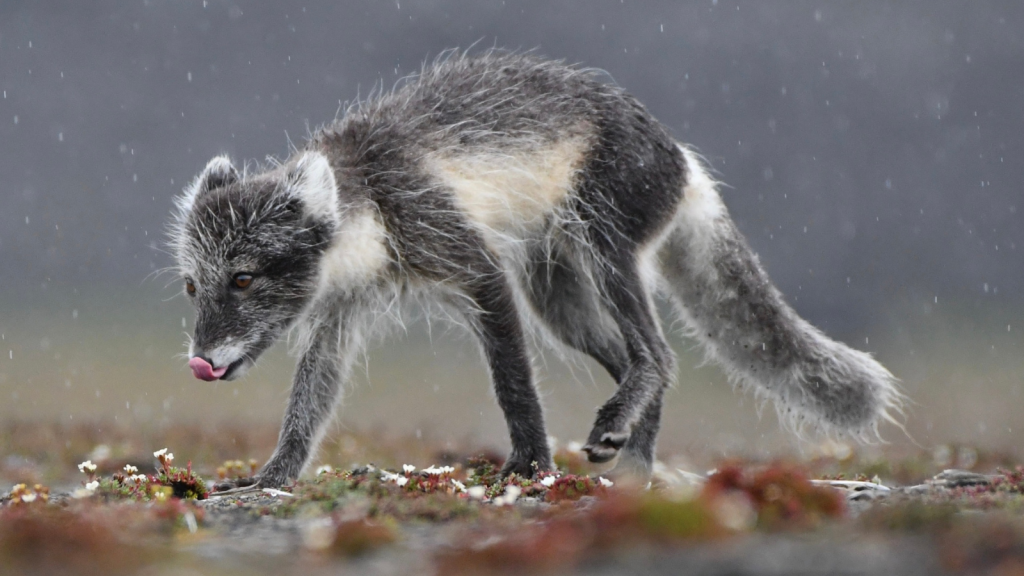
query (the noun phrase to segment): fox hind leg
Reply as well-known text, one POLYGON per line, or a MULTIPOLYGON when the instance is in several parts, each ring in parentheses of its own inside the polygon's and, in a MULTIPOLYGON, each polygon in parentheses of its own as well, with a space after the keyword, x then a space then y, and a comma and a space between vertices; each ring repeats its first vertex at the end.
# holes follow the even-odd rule
POLYGON ((628 366, 628 358, 624 341, 613 318, 602 308, 596 286, 572 260, 564 249, 554 248, 550 250, 537 249, 530 254, 523 283, 532 309, 556 337, 570 347, 592 357, 619 383, 628 366))
MULTIPOLYGON (((526 291, 533 309, 555 335, 563 342, 573 348, 589 355, 605 368, 620 387, 630 373, 631 363, 625 340, 617 322, 602 303, 600 292, 589 275, 584 273, 563 250, 554 249, 549 251, 538 251, 528 260, 526 291)), ((640 477, 649 477, 652 466, 656 438, 660 425, 663 385, 657 385, 622 447, 623 456, 616 469, 640 477)), ((647 333, 655 335, 654 347, 662 351, 657 356, 671 364, 671 355, 656 329, 647 333)), ((608 449, 593 446, 588 442, 590 458, 606 462, 608 449)))
POLYGON ((671 378, 674 362, 671 350, 661 334, 654 312, 649 291, 641 276, 634 253, 612 255, 604 265, 595 267, 604 305, 614 318, 625 343, 628 363, 616 392, 598 411, 597 419, 584 447, 591 462, 605 462, 614 458, 621 448, 629 446, 630 459, 647 469, 653 454, 654 439, 660 422, 660 399, 671 378), (630 443, 634 432, 639 432, 636 439, 630 443))

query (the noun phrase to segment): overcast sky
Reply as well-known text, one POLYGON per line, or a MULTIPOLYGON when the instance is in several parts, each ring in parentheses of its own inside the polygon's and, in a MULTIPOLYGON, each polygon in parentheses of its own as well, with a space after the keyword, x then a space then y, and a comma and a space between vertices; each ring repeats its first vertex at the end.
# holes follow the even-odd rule
POLYGON ((167 295, 162 283, 145 279, 151 271, 171 263, 159 250, 174 195, 214 155, 225 151, 240 161, 287 155, 289 139, 298 144, 309 129, 332 119, 342 103, 368 93, 377 82, 388 87, 446 47, 495 46, 521 49, 606 70, 614 81, 636 94, 677 137, 704 152, 726 184, 726 203, 773 277, 797 308, 817 323, 840 329, 874 321, 894 307, 948 300, 1004 306, 1021 305, 1024 195, 1024 4, 1017 2, 774 2, 613 0, 580 2, 382 1, 309 0, 304 2, 146 1, 36 2, 5 0, 0 10, 0 311, 46 305, 65 294, 127 285, 138 304, 167 295))

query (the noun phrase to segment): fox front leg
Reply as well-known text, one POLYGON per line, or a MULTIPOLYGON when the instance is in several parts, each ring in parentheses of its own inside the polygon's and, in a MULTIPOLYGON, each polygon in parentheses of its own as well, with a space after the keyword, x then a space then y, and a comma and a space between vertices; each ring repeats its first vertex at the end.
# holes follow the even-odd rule
POLYGON ((304 350, 298 362, 290 395, 277 446, 272 456, 257 475, 259 487, 277 488, 297 478, 313 455, 333 414, 341 394, 343 381, 347 378, 352 361, 361 338, 360 330, 350 322, 346 322, 347 315, 337 308, 322 314, 313 313, 306 315, 299 327, 304 350))

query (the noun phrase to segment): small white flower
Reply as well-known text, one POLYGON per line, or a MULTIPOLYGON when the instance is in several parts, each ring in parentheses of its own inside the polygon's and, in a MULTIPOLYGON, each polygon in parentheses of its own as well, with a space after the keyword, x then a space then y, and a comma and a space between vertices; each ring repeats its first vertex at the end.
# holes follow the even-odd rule
POLYGON ((399 475, 382 470, 381 473, 381 479, 384 481, 397 481, 400 477, 399 475))
POLYGON ((163 448, 163 449, 157 451, 153 453, 153 457, 159 458, 167 453, 167 448, 163 448))
POLYGON ((477 485, 472 487, 468 488, 467 492, 470 498, 480 500, 484 499, 486 492, 486 487, 477 485))
POLYGON ((402 467, 404 472, 408 474, 415 472, 416 468, 414 465, 404 464, 402 467))
POLYGON ((71 496, 76 499, 80 499, 89 497, 93 495, 95 491, 83 488, 82 488, 78 488, 72 492, 71 496))
POLYGON ((174 457, 173 453, 166 453, 164 457, 164 461, 168 464, 169 464, 174 461, 174 457))
POLYGON ((601 485, 602 486, 606 488, 612 487, 614 484, 612 481, 608 480, 603 477, 599 477, 598 479, 601 485))
POLYGON ((124 468, 124 472, 130 475, 135 475, 138 471, 138 470, 135 466, 128 464, 126 464, 124 468))
POLYGON ((432 475, 439 475, 443 473, 443 469, 437 468, 432 465, 431 466, 423 470, 426 473, 432 475))
POLYGON ((441 468, 443 474, 450 474, 454 472, 455 471, 454 467, 450 466, 445 466, 441 468))
POLYGON ((35 501, 37 497, 36 493, 31 492, 21 495, 20 498, 21 502, 25 503, 29 503, 35 501))
POLYGON ((87 460, 78 465, 80 472, 92 474, 96 471, 97 467, 91 460, 87 460))
POLYGON ((466 492, 466 488, 464 484, 458 480, 452 479, 451 481, 454 486, 461 492, 466 492))
POLYGON ((329 465, 321 465, 321 466, 317 468, 316 473, 318 475, 326 473, 330 473, 333 472, 333 467, 329 465))
POLYGON ((99 486, 99 482, 97 481, 91 481, 93 482, 86 483, 85 486, 86 489, 91 491, 95 491, 99 486))
POLYGON ((138 484, 140 484, 148 481, 148 477, 143 474, 138 474, 130 476, 130 480, 138 484))
POLYGON ((556 480, 556 476, 547 476, 541 480, 541 484, 546 487, 550 488, 554 484, 556 480))
POLYGON ((395 480, 396 484, 400 487, 404 486, 409 483, 407 482, 410 480, 406 477, 403 476, 399 477, 395 480))

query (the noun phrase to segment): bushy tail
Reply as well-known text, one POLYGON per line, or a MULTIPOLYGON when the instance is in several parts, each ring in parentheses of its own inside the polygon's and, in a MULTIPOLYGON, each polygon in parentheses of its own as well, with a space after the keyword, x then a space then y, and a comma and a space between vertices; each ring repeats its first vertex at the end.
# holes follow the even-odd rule
POLYGON ((902 413, 903 395, 898 391, 896 378, 869 355, 832 340, 797 315, 785 302, 728 215, 714 184, 694 153, 684 149, 688 168, 686 194, 673 228, 659 251, 660 266, 667 286, 694 337, 702 342, 709 356, 724 366, 734 384, 774 401, 782 422, 799 431, 809 425, 830 434, 848 434, 864 439, 877 436, 877 423, 883 419, 898 424, 893 413, 902 413))

